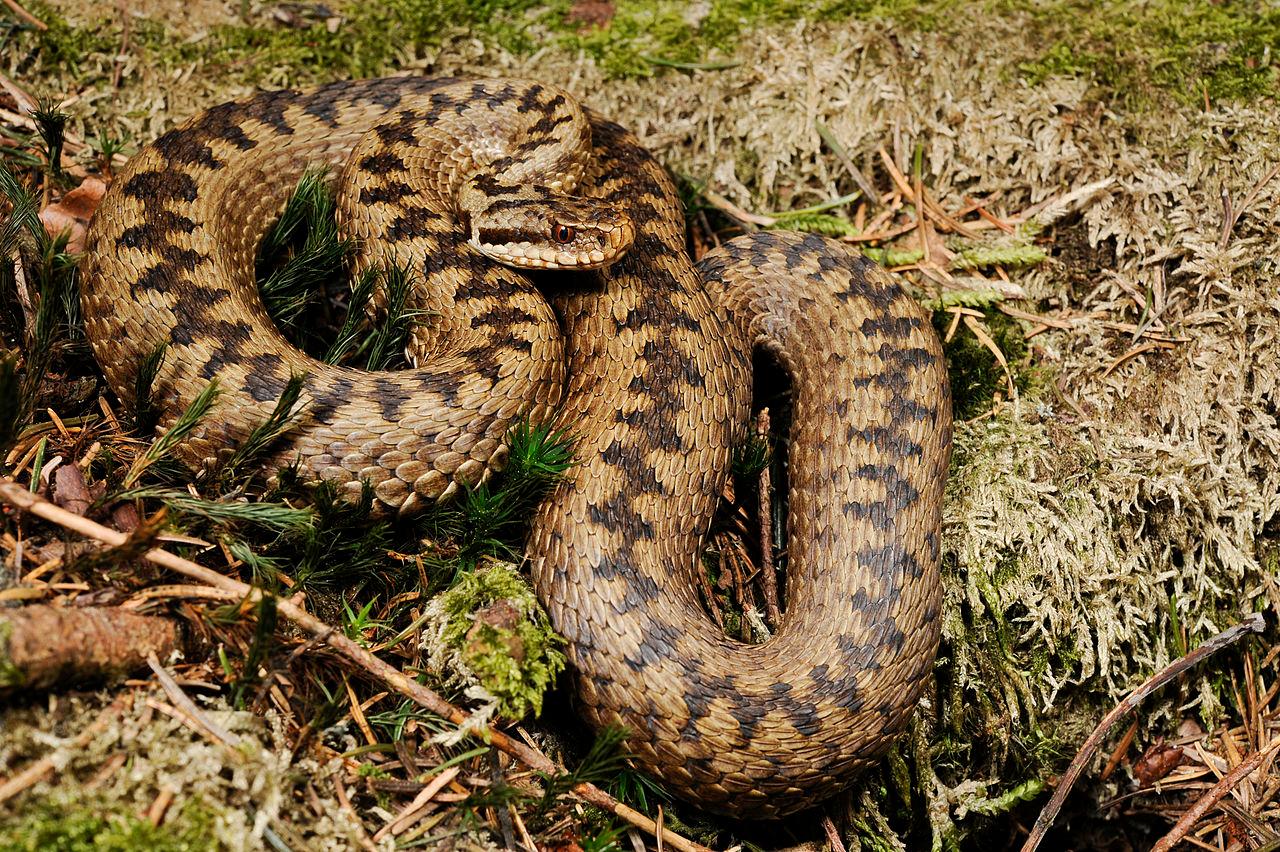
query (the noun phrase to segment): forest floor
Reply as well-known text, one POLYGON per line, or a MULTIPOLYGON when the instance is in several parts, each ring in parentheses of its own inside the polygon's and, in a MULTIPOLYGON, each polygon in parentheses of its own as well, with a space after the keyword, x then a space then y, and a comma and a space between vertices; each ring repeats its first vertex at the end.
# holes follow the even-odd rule
MULTIPOLYGON (((1218 632, 1260 611, 1270 626, 1157 693, 1107 735, 1044 848, 1145 849, 1233 768, 1257 766, 1196 821, 1191 848, 1256 850, 1280 842, 1280 773, 1272 750, 1280 731, 1280 165, 1280 12, 1267 2, 860 2, 405 0, 384 3, 66 2, 0 9, 0 161, 39 207, 77 218, 63 195, 201 109, 260 90, 380 74, 522 76, 555 81, 637 134, 673 172, 686 195, 695 251, 755 226, 812 229, 856 243, 911 282, 946 341, 956 405, 955 453, 945 503, 943 643, 932 684, 907 736, 879 767, 823 808, 771 826, 727 823, 668 800, 601 751, 580 748, 568 699, 552 690, 540 717, 506 729, 571 770, 551 781, 485 743, 447 737, 457 726, 414 705, 290 627, 269 603, 227 604, 147 592, 163 574, 138 571, 139 543, 162 545, 280 592, 300 582, 313 612, 404 669, 430 668, 417 639, 436 591, 491 555, 483 535, 427 559, 419 532, 362 523, 345 511, 281 496, 277 505, 311 515, 228 515, 217 491, 173 495, 179 478, 106 389, 79 336, 73 296, 56 317, 38 309, 74 287, 66 246, 0 226, 0 244, 24 274, 0 273, 6 374, 23 409, 0 456, 0 473, 65 506, 58 466, 79 470, 83 514, 132 533, 133 544, 104 557, 57 527, 6 509, 0 605, 113 603, 178 619, 204 653, 170 666, 222 739, 145 672, 111 690, 43 695, 15 688, 0 721, 0 848, 398 848, 402 846, 620 848, 655 842, 566 791, 590 779, 682 836, 713 846, 902 849, 1017 848, 1085 736, 1129 691, 1218 632), (31 105, 66 112, 64 170, 52 168, 31 105), (319 566, 344 561, 377 581, 323 573, 319 566), (59 328, 36 341, 37 314, 59 328)), ((745 631, 755 589, 722 565, 712 587, 731 631, 745 631)), ((459 611, 492 603, 467 580, 447 593, 459 611)), ((459 684, 438 683, 450 699, 467 702, 459 684)))

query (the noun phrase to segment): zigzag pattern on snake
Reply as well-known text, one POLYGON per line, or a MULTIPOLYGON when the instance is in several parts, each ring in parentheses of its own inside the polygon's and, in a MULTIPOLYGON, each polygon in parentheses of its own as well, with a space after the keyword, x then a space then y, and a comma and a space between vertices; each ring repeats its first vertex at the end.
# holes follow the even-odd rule
POLYGON ((129 403, 138 366, 161 342, 169 347, 153 393, 166 427, 211 378, 224 390, 211 414, 183 448, 184 460, 199 467, 228 452, 268 415, 291 373, 305 373, 304 414, 272 464, 301 459, 304 472, 354 493, 368 480, 385 509, 410 515, 501 468, 509 426, 522 416, 570 427, 580 462, 537 511, 527 545, 536 590, 567 645, 583 715, 594 725, 626 725, 634 761, 679 795, 709 809, 746 817, 773 817, 800 809, 844 786, 900 733, 927 680, 938 644, 940 505, 950 446, 950 400, 941 350, 927 316, 890 275, 842 244, 811 236, 767 232, 735 239, 694 265, 686 254, 682 206, 667 173, 629 133, 549 86, 509 79, 468 82, 398 78, 269 93, 211 109, 157 140, 133 159, 101 203, 90 229, 81 296, 92 348, 116 394, 129 403), (255 248, 304 170, 318 163, 341 170, 340 220, 366 246, 357 266, 401 262, 422 276, 418 307, 429 312, 415 336, 410 371, 374 373, 317 364, 288 344, 266 315, 254 283, 255 248), (791 376, 794 398, 790 437, 787 608, 778 634, 759 646, 727 639, 704 614, 694 589, 702 542, 749 410, 751 347, 768 349, 791 376), (596 271, 554 273, 549 304, 527 277, 507 265, 603 265, 596 271))

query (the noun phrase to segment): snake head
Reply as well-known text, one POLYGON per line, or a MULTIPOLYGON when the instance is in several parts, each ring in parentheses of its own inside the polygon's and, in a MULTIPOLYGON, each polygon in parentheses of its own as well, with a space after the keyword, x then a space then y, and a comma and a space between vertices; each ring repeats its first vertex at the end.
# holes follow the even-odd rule
POLYGON ((483 209, 470 212, 470 244, 483 254, 504 265, 522 269, 552 269, 587 270, 607 267, 621 258, 632 245, 636 229, 629 216, 600 199, 563 196, 533 186, 520 192, 516 196, 490 200, 483 209))

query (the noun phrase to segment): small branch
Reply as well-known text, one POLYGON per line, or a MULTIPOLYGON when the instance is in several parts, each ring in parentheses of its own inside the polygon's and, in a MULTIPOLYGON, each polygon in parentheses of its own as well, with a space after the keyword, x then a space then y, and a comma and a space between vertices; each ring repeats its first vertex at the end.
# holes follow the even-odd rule
MULTIPOLYGON (((468 714, 374 655, 291 600, 277 599, 278 614, 331 648, 370 676, 435 714, 459 726, 466 724, 468 714)), ((125 543, 128 536, 58 507, 7 478, 0 478, 0 499, 58 525, 100 542, 115 546, 125 543)), ((144 558, 187 577, 237 595, 254 604, 266 595, 263 591, 156 547, 145 553, 144 558)), ((527 746, 496 730, 482 726, 467 726, 466 731, 505 752, 536 771, 549 775, 564 774, 556 764, 527 746)), ((651 835, 659 831, 656 823, 643 814, 627 806, 593 784, 580 783, 571 790, 585 801, 608 811, 651 835)), ((711 852, 705 847, 667 831, 666 842, 681 852, 711 852)))
POLYGON ((1052 797, 1040 814, 1020 852, 1035 852, 1060 810, 1068 795, 1101 744, 1115 724, 1154 692, 1215 653, 1234 644, 1252 633, 1261 633, 1266 625, 1262 613, 1255 613, 1245 620, 1207 640, 1198 648, 1177 660, 1139 686, 1103 719, 1086 740, 1062 777, 1052 797))
POLYGON ((147 657, 147 663, 157 678, 165 692, 176 707, 204 728, 211 735, 223 744, 233 750, 240 748, 241 741, 238 736, 219 725, 210 718, 190 699, 170 673, 161 665, 157 657, 153 654, 147 657))
POLYGON ((831 816, 824 815, 821 820, 821 824, 830 845, 832 852, 846 852, 846 848, 840 837, 837 829, 830 817, 831 816))
POLYGON ((879 203, 878 195, 873 184, 856 165, 846 150, 839 142, 832 131, 820 122, 815 122, 815 129, 820 137, 849 173, 861 190, 869 203, 874 206, 879 203))
POLYGON ((710 190, 704 190, 702 194, 707 201, 718 209, 741 222, 768 228, 776 223, 776 218, 751 213, 747 211, 715 192, 710 190))
POLYGON ((425 815, 434 797, 460 773, 460 767, 454 765, 444 770, 435 778, 409 803, 381 829, 372 838, 375 844, 388 834, 399 835, 411 827, 425 815))
POLYGON ((1115 359, 1102 374, 1103 379, 1121 366, 1133 358, 1151 351, 1162 349, 1171 350, 1176 348, 1176 344, 1160 341, 1156 341, 1133 347, 1115 359))
POLYGON ((3 0, 4 4, 10 9, 22 20, 41 31, 47 31, 48 27, 44 22, 38 19, 25 9, 15 0, 3 0))
POLYGON ((1266 759, 1280 748, 1280 739, 1274 741, 1265 749, 1256 752, 1245 759, 1211 788, 1189 809, 1185 812, 1171 831, 1163 837, 1152 847, 1151 852, 1168 852, 1184 838, 1206 814, 1247 776, 1256 770, 1266 759))
MULTIPOLYGON (((775 631, 781 622, 776 572, 774 568, 772 548, 773 537, 772 528, 772 486, 770 465, 766 463, 760 472, 759 491, 760 563, 760 574, 766 613, 775 631)), ((768 408, 763 408, 757 418, 756 428, 757 438, 768 443, 770 432, 770 421, 768 408)))
POLYGON ((145 667, 148 654, 167 656, 182 645, 182 634, 174 620, 156 616, 141 615, 119 607, 58 607, 46 605, 30 605, 0 612, 0 663, 0 670, 12 673, 0 679, 0 690, 17 687, 27 690, 41 690, 61 685, 117 679, 145 667))
POLYGON ((336 794, 341 808, 349 817, 360 844, 367 852, 377 852, 376 848, 370 839, 360 819, 351 803, 340 774, 335 774, 334 781, 336 794))

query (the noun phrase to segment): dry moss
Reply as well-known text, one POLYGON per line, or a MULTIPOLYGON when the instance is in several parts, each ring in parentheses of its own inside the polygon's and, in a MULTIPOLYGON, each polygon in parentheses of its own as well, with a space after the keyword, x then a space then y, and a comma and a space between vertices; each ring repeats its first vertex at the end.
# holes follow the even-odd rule
POLYGON ((71 739, 92 724, 108 703, 100 696, 58 697, 46 708, 9 709, 4 716, 5 735, 0 740, 0 772, 10 776, 33 760, 52 756, 57 772, 30 788, 0 813, 0 848, 107 849, 258 849, 267 846, 266 835, 272 833, 292 847, 345 848, 357 842, 353 827, 337 805, 329 777, 339 768, 305 757, 295 758, 272 718, 227 709, 220 699, 206 702, 206 713, 241 739, 243 747, 235 753, 192 732, 178 721, 148 707, 141 690, 127 700, 124 709, 101 734, 83 748, 69 748, 71 739), (175 795, 161 829, 140 818, 164 790, 175 795))

